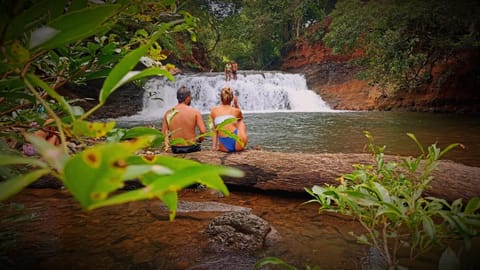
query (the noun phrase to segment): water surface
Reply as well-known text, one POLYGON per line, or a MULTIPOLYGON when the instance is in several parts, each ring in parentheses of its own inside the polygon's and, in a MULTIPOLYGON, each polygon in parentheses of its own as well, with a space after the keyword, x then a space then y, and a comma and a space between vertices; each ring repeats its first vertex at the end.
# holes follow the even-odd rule
MULTIPOLYGON (((470 166, 480 166, 480 117, 471 115, 400 112, 278 112, 250 113, 246 112, 244 116, 248 131, 249 139, 249 147, 259 147, 265 150, 283 152, 326 153, 359 153, 364 152, 367 141, 363 131, 369 131, 373 136, 378 146, 387 145, 386 153, 398 155, 419 155, 420 151, 415 143, 405 134, 413 133, 424 147, 435 143, 438 147, 443 148, 452 143, 461 143, 462 147, 455 148, 444 157, 470 166)), ((161 119, 149 119, 151 120, 119 121, 119 127, 131 127, 137 125, 151 125, 161 127, 161 119)), ((211 145, 211 140, 205 140, 203 149, 209 149, 211 145)), ((206 113, 203 118, 207 120, 206 113)))

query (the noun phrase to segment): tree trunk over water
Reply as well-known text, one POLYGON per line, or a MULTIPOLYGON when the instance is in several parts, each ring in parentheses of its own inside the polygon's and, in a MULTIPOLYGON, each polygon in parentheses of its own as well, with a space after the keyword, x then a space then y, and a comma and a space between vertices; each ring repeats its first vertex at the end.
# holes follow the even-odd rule
MULTIPOLYGON (((328 153, 316 154, 271 152, 256 150, 248 150, 243 152, 230 154, 212 151, 204 151, 174 156, 195 160, 200 162, 230 166, 240 169, 245 172, 245 176, 241 178, 224 177, 225 183, 230 186, 237 186, 267 191, 281 191, 306 194, 304 187, 310 188, 314 185, 333 184, 338 184, 337 178, 343 174, 353 172, 353 164, 373 164, 373 157, 369 154, 332 154, 328 153)), ((475 196, 480 196, 480 167, 472 167, 450 161, 440 161, 438 168, 433 174, 435 177, 425 195, 441 198, 452 201, 458 198, 468 199, 475 196)), ((387 159, 399 159, 395 156, 388 156, 387 159)))

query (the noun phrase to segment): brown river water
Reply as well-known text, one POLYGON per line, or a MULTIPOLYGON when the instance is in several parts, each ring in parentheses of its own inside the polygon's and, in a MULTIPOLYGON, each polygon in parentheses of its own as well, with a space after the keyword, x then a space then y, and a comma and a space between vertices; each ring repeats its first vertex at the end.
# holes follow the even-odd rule
MULTIPOLYGON (((211 219, 222 214, 222 209, 206 212, 191 208, 178 212, 174 221, 168 221, 168 213, 159 200, 139 201, 117 206, 102 208, 89 212, 83 211, 66 189, 26 189, 3 204, 0 209, 1 231, 5 233, 14 233, 15 242, 9 244, 0 269, 204 269, 254 269, 254 265, 259 259, 269 256, 277 256, 303 270, 306 265, 318 266, 322 269, 360 269, 367 250, 365 246, 359 244, 349 235, 349 231, 362 232, 357 223, 346 217, 333 214, 319 214, 317 204, 302 204, 310 198, 291 197, 283 195, 255 193, 233 190, 229 196, 223 197, 210 189, 185 189, 179 193, 180 202, 216 202, 241 207, 250 208, 252 213, 269 222, 277 232, 278 237, 276 242, 253 254, 241 253, 216 252, 209 248, 207 235, 204 231, 211 219), (23 222, 15 222, 8 219, 15 212, 11 208, 12 203, 22 204, 25 208, 21 213, 32 218, 23 222)), ((434 255, 417 261, 410 269, 436 269, 438 257, 434 255)), ((474 269, 480 265, 470 253, 469 269, 474 269)), ((261 269, 283 269, 269 266, 261 269)))

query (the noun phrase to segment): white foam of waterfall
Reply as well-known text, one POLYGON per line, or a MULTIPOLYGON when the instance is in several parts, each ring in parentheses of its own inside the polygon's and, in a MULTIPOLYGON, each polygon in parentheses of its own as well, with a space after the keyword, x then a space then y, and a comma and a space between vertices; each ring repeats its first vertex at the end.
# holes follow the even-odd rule
POLYGON ((238 97, 240 107, 244 113, 255 112, 279 112, 283 111, 292 112, 329 112, 333 110, 323 101, 321 97, 307 87, 306 81, 303 75, 278 72, 239 72, 237 80, 225 81, 224 73, 205 73, 185 75, 176 75, 174 83, 162 77, 156 77, 149 80, 144 87, 145 91, 143 104, 143 110, 133 117, 139 119, 160 119, 167 109, 177 104, 176 92, 179 87, 185 86, 192 90, 192 107, 196 108, 203 113, 208 113, 212 107, 220 103, 219 93, 224 85, 229 85, 238 97))

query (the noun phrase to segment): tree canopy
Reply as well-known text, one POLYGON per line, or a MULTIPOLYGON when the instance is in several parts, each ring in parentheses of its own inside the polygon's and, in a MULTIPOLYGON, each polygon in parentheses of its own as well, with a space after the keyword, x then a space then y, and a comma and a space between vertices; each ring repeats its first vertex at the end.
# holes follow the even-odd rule
MULTIPOLYGON (((448 64, 466 52, 479 51, 480 5, 478 1, 468 0, 455 1, 441 0, 428 0, 422 1, 408 0, 402 1, 388 0, 384 1, 372 0, 367 1, 353 0, 297 0, 293 1, 279 0, 214 0, 192 1, 186 0, 181 6, 199 18, 198 41, 206 46, 210 63, 213 70, 222 71, 224 61, 235 59, 242 69, 278 69, 281 63, 283 48, 300 40, 306 40, 310 42, 324 42, 326 46, 332 48, 334 53, 343 53, 348 54, 354 51, 361 51, 363 56, 354 63, 365 67, 362 77, 371 83, 391 92, 401 89, 415 89, 423 84, 431 82, 434 68, 441 64, 448 64), (323 20, 328 16, 333 21, 325 33, 322 27, 312 34, 308 27, 323 20)), ((452 70, 448 71, 444 74, 450 74, 452 70)))

